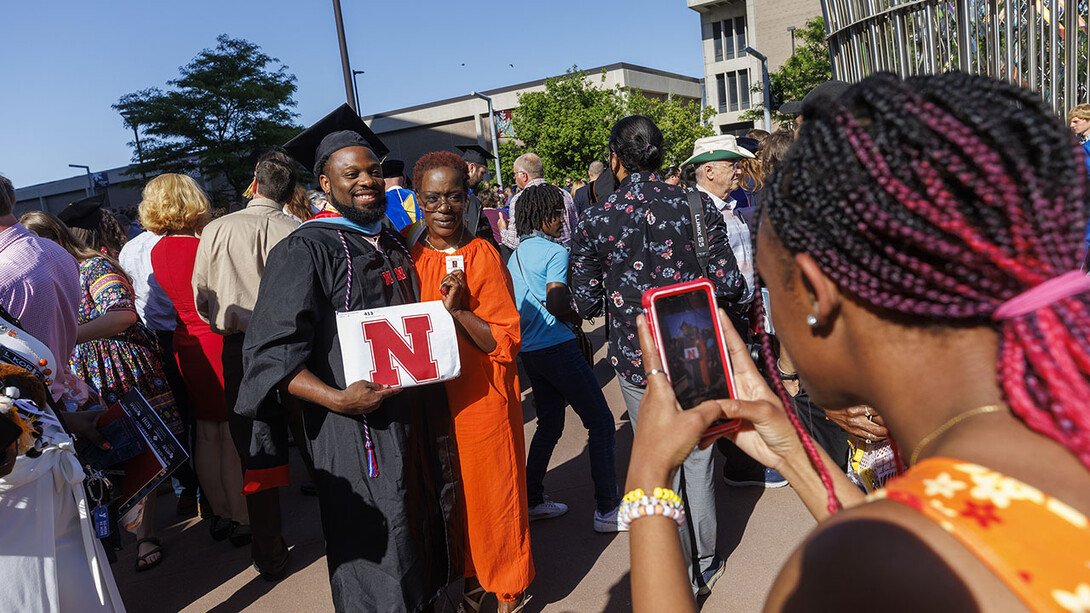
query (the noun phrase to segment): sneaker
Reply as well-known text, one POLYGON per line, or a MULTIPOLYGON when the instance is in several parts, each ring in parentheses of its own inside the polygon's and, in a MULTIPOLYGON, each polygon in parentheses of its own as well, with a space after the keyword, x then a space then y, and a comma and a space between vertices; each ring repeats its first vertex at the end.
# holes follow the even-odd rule
POLYGON ((594 514, 594 531, 602 533, 628 532, 628 527, 622 526, 619 520, 619 510, 615 508, 604 514, 596 510, 594 514))
POLYGON ((716 553, 709 568, 702 572, 702 578, 705 586, 697 589, 697 596, 705 596, 711 593, 713 586, 724 573, 725 569, 725 561, 716 553))
POLYGON ((763 468, 763 474, 750 477, 741 477, 724 474, 724 481, 728 486, 737 487, 745 487, 750 486, 763 487, 767 489, 779 488, 788 485, 788 481, 777 471, 769 468, 763 468))
POLYGON ((559 517, 567 513, 568 508, 565 504, 552 501, 546 496, 541 503, 534 505, 529 508, 529 521, 559 517))

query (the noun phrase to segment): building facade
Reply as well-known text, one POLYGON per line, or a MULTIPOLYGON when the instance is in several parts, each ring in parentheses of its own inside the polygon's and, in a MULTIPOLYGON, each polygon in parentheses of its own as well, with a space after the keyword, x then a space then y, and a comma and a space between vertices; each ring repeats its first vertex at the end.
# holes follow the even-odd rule
POLYGON ((41 210, 56 214, 72 203, 94 194, 106 193, 105 207, 118 211, 136 207, 141 200, 142 183, 134 183, 132 176, 125 174, 129 169, 128 165, 107 170, 94 172, 92 176, 82 174, 66 178, 16 189, 16 202, 13 213, 17 217, 30 210, 41 210))
POLYGON ((719 111, 713 120, 717 131, 726 134, 742 134, 755 127, 763 127, 761 122, 743 121, 741 115, 748 110, 763 106, 760 91, 762 70, 760 61, 745 49, 751 47, 768 57, 770 73, 776 70, 794 53, 794 29, 801 30, 807 21, 822 14, 821 0, 686 0, 687 7, 699 13, 703 52, 707 104, 719 111))
MULTIPOLYGON (((441 149, 454 151, 457 144, 476 143, 491 150, 491 131, 487 102, 468 93, 462 96, 366 116, 364 120, 390 150, 390 158, 403 160, 410 170, 417 159, 425 153, 441 149)), ((640 89, 646 96, 677 97, 701 102, 701 82, 699 78, 623 63, 617 63, 585 70, 597 86, 609 89, 619 87, 640 89)), ((497 117, 500 142, 513 136, 503 125, 517 109, 519 94, 545 90, 545 78, 534 81, 481 92, 492 99, 494 111, 497 117)), ((510 182, 512 177, 504 177, 505 182, 510 182)))

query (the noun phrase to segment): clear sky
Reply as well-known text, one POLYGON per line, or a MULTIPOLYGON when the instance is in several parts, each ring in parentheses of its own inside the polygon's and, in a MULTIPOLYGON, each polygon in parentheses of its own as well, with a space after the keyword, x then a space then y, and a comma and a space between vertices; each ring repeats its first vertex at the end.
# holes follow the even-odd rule
MULTIPOLYGON (((6 3, 0 45, 0 171, 19 187, 81 174, 67 164, 86 164, 96 171, 126 165, 133 155, 127 144, 133 137, 111 105, 127 93, 154 86, 162 88, 202 49, 214 47, 219 33, 253 41, 267 54, 282 61, 297 78, 298 122, 306 126, 346 100, 331 0, 189 0, 169 3, 161 0, 108 0, 104 2, 42 0, 6 3)), ((341 0, 352 68, 367 71, 359 77, 362 115, 375 113, 556 75, 575 65, 590 68, 622 61, 701 78, 703 69, 698 13, 686 8, 685 0, 564 0, 485 2, 438 0, 341 0)))

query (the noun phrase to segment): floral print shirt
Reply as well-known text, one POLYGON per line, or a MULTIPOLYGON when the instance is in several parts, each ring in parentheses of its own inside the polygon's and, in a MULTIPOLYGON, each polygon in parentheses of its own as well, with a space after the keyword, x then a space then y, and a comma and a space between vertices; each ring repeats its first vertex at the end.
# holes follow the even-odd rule
MULTIPOLYGON (((622 181, 617 191, 587 209, 573 232, 571 259, 572 292, 577 311, 585 318, 608 314, 609 359, 619 376, 635 385, 646 385, 636 327, 636 317, 643 312, 642 295, 648 289, 694 280, 703 276, 695 251, 691 215, 685 188, 664 183, 653 173, 633 173, 622 181)), ((742 299, 746 286, 728 241, 723 218, 706 195, 701 195, 710 251, 708 276, 720 301, 736 303, 742 299)))
POLYGON ((1090 520, 1077 510, 1031 486, 988 468, 950 458, 937 457, 924 460, 871 496, 871 500, 892 500, 909 506, 939 525, 985 564, 1033 611, 1090 612, 1090 520))

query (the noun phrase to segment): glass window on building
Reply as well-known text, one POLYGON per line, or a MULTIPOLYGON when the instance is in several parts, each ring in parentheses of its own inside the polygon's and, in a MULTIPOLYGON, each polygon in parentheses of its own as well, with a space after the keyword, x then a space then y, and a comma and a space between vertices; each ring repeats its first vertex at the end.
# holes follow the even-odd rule
POLYGON ((746 38, 746 27, 745 16, 734 19, 734 38, 737 45, 737 54, 739 58, 747 55, 745 50, 747 46, 746 38))
POLYGON ((723 43, 725 50, 725 59, 734 59, 736 55, 735 38, 735 31, 732 25, 732 20, 729 20, 722 22, 723 37, 724 39, 723 43))
POLYGON ((712 24, 713 31, 712 35, 713 41, 715 61, 722 61, 724 52, 723 43, 723 22, 716 22, 712 24))
POLYGON ((716 77, 718 108, 719 112, 727 112, 727 104, 726 83, 724 74, 718 74, 716 77))
POLYGON ((728 73, 727 74, 727 84, 729 104, 729 110, 733 112, 739 110, 738 79, 738 72, 733 71, 728 73))
POLYGON ((743 70, 739 72, 739 84, 740 108, 743 110, 750 108, 750 93, 749 70, 743 70))

